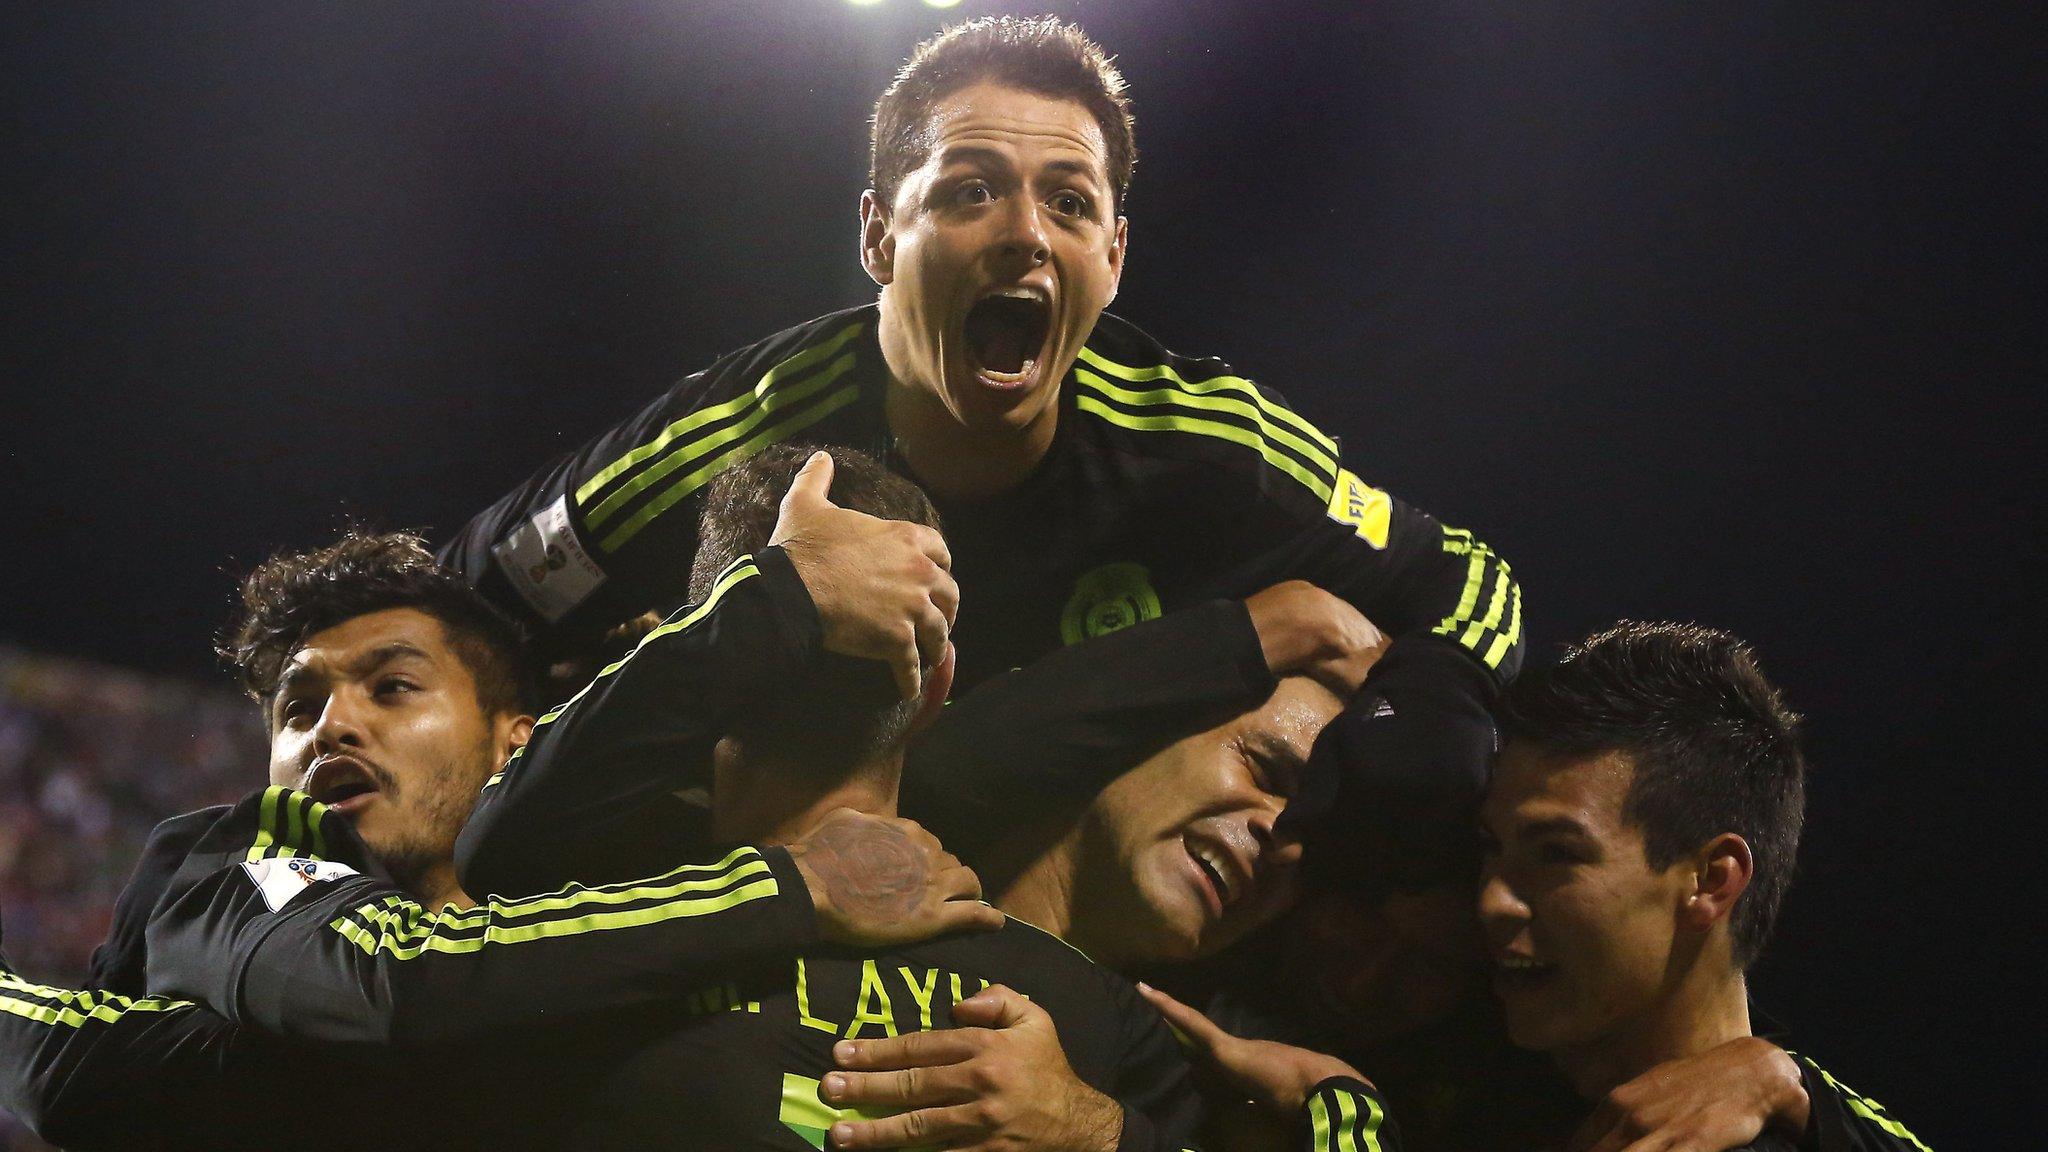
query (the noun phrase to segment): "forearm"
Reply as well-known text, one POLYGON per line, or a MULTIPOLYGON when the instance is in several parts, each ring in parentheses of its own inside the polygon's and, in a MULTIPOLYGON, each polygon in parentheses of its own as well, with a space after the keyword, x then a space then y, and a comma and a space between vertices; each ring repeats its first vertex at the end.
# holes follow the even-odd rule
POLYGON ((989 681, 947 706, 931 730, 913 745, 905 765, 902 807, 947 840, 949 833, 986 827, 989 820, 1088 796, 1166 742, 1248 708, 1272 692, 1275 682, 1244 604, 1217 600, 1062 649, 989 681))
POLYGON ((239 975, 232 1006, 235 1020, 301 1040, 361 1046, 370 1059, 383 1049, 418 1052, 487 1046, 563 1020, 620 1018, 746 970, 770 957, 793 955, 817 940, 815 917, 803 879, 782 850, 743 848, 715 864, 686 866, 639 883, 564 890, 522 900, 490 899, 471 909, 432 912, 389 893, 371 900, 362 892, 340 893, 282 920, 258 939, 239 975))
POLYGON ((194 1090, 217 1083, 228 1069, 231 1027, 221 1018, 189 1002, 155 998, 134 998, 30 983, 0 970, 0 1107, 20 1118, 46 1140, 85 1152, 95 1148, 134 1147, 140 1138, 154 1134, 153 1146, 188 1145, 179 1137, 207 1132, 224 1118, 210 1096, 194 1090))
POLYGON ((620 835, 651 804, 680 787, 707 782, 710 751, 736 715, 797 671, 818 645, 819 623, 805 588, 781 549, 769 548, 730 567, 703 603, 678 612, 644 638, 633 653, 603 670, 581 693, 539 718, 530 740, 487 785, 457 842, 458 879, 471 894, 544 892, 574 881, 607 881, 646 874, 673 863, 657 843, 652 851, 634 851, 642 838, 620 835))

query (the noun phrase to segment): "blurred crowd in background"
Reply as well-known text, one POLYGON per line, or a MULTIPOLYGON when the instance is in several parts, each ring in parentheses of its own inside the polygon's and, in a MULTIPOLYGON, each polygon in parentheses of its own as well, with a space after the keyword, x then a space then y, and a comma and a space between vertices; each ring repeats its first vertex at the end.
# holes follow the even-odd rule
POLYGON ((26 978, 66 985, 81 984, 92 950, 105 936, 117 895, 150 828, 169 815, 237 798, 262 781, 267 751, 256 709, 230 687, 162 678, 0 646, 0 915, 7 957, 26 978))
MULTIPOLYGON (((262 780, 267 749, 255 707, 229 687, 158 677, 0 646, 0 919, 8 960, 28 979, 68 986, 82 985, 92 951, 107 933, 117 895, 151 827, 167 816, 240 797, 262 780)), ((0 1113, 0 1151, 25 1152, 46 1147, 0 1113)))

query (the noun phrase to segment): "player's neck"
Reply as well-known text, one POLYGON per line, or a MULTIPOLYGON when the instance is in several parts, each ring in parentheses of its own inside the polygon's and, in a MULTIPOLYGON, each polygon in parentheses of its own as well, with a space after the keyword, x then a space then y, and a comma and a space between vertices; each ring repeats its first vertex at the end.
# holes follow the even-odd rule
POLYGON ((1073 928, 1073 892, 1078 856, 1077 832, 1069 832, 1051 847, 1023 865, 995 895, 992 902, 1004 912, 1063 939, 1070 939, 1073 928))
POLYGON ((1048 404, 1042 414, 1025 428, 968 429, 926 389, 897 382, 893 372, 885 402, 886 417, 893 439, 893 451, 912 477, 938 501, 972 501, 996 496, 1015 488, 1039 465, 1052 445, 1058 414, 1058 403, 1048 404))
POLYGON ((1733 1039, 1752 1035, 1744 974, 1723 956, 1716 962, 1696 961, 1680 978, 1676 986, 1647 1011, 1593 1043, 1579 1048, 1553 1053, 1559 1067, 1582 1097, 1594 1100, 1663 1062, 1696 1055, 1733 1039))
POLYGON ((418 876, 407 879, 404 885, 426 909, 435 910, 450 904, 464 910, 475 907, 475 902, 459 885, 452 859, 429 867, 418 876))
POLYGON ((900 754, 884 763, 865 764, 829 781, 821 781, 813 774, 765 760, 756 762, 723 753, 714 756, 713 830, 720 842, 775 845, 793 842, 833 810, 846 807, 871 815, 896 816, 900 775, 900 754))

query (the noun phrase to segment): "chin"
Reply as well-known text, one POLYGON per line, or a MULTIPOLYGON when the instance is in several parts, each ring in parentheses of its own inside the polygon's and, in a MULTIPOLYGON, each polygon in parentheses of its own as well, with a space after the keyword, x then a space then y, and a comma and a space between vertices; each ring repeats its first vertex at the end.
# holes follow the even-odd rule
POLYGON ((1553 1053, 1572 1046, 1580 1041, 1580 1035, 1585 1029, 1579 1026, 1579 1022, 1560 1015, 1556 1010, 1537 1005, 1526 1004, 1518 1008, 1503 1002, 1503 1020, 1510 1039, 1517 1047, 1534 1052, 1553 1053))

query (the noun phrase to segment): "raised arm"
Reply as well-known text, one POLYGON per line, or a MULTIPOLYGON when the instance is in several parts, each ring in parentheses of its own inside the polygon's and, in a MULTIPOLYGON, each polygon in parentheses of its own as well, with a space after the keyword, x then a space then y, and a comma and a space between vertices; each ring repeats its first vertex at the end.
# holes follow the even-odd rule
POLYGON ((921 669, 942 663, 958 598, 943 540, 928 527, 874 517, 833 505, 828 496, 835 469, 830 456, 820 451, 799 471, 780 504, 768 548, 736 560, 717 578, 702 604, 680 610, 642 639, 633 653, 606 668, 577 696, 538 719, 531 739, 489 783, 457 845, 458 876, 470 892, 533 892, 561 885, 647 874, 678 859, 673 837, 647 825, 670 791, 706 782, 711 750, 745 712, 774 700, 818 652, 873 660, 888 668, 904 698, 919 692, 921 669))
POLYGON ((872 347, 872 316, 859 312, 821 319, 718 359, 567 455, 545 465, 460 529, 440 550, 440 558, 501 607, 527 621, 547 648, 558 653, 575 650, 621 622, 653 609, 666 613, 686 600, 702 491, 716 473, 772 443, 793 437, 822 438, 820 424, 846 412, 858 392, 852 371, 856 358, 872 347))
POLYGON ((200 841, 153 916, 148 933, 151 991, 198 999, 232 1021, 302 1040, 354 1048, 357 1057, 503 1043, 562 1020, 631 1013, 804 948, 817 941, 873 947, 996 922, 997 914, 978 902, 979 883, 914 823, 843 811, 833 813, 789 848, 737 848, 713 863, 685 865, 635 882, 560 890, 519 899, 488 898, 470 908, 425 908, 385 879, 346 823, 302 793, 273 787, 235 807, 200 841), (873 859, 892 867, 890 900, 874 900, 873 859), (868 840, 888 840, 893 853, 863 852, 868 840))
POLYGON ((1387 642, 1382 633, 1350 604, 1303 581, 1289 581, 1261 591, 1245 601, 1221 600, 1178 611, 1055 651, 1027 666, 990 679, 948 706, 930 730, 912 745, 906 763, 902 804, 946 841, 966 843, 1024 814, 1088 797, 1164 745, 1254 707, 1271 694, 1282 676, 1313 675, 1342 698, 1352 694, 1387 642))

